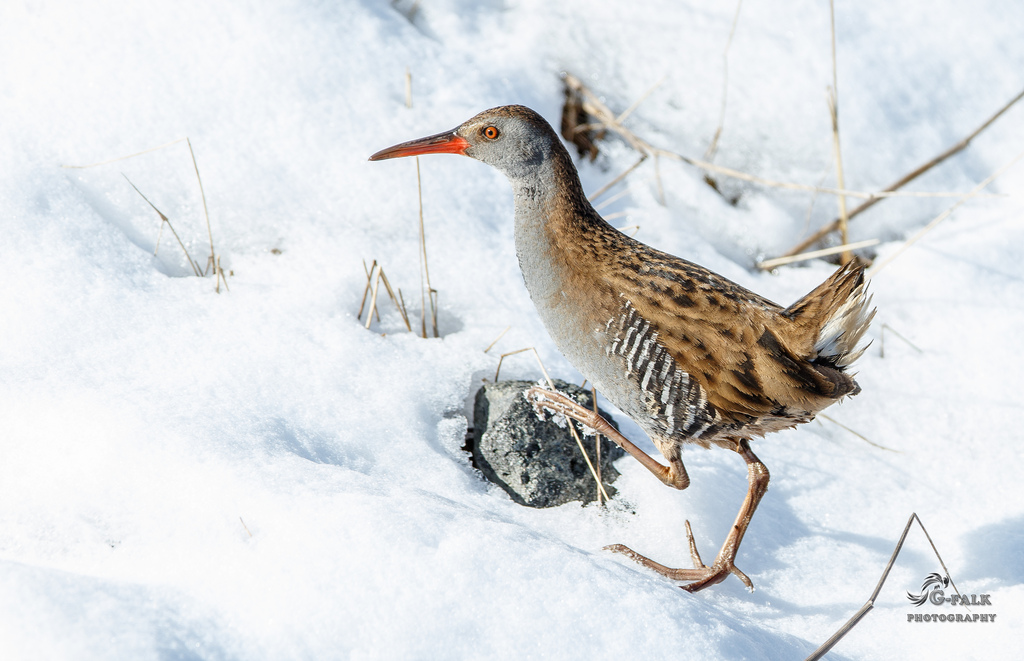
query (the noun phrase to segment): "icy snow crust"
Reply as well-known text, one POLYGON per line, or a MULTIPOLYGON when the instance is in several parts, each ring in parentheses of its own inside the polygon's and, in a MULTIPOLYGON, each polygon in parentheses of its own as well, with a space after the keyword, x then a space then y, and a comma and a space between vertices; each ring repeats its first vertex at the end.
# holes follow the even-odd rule
MULTIPOLYGON (((774 478, 737 559, 758 589, 750 595, 736 579, 693 596, 601 547, 623 542, 665 563, 687 563, 682 521, 689 518, 706 559, 714 556, 746 490, 743 462, 729 452, 692 450, 683 454, 693 483, 683 494, 667 489, 627 456, 612 506, 527 510, 481 480, 461 450, 473 388, 492 375, 500 353, 534 345, 552 376, 582 380, 551 346, 521 282, 513 251, 510 189, 499 173, 467 158, 420 158, 431 282, 439 291, 441 340, 412 337, 382 294, 382 320, 367 331, 355 317, 365 281, 362 260, 378 259, 419 317, 417 189, 414 160, 368 163, 368 154, 395 143, 449 129, 486 107, 519 102, 559 121, 561 70, 572 71, 620 112, 667 75, 627 124, 653 144, 700 158, 717 124, 733 3, 506 2, 421 1, 411 22, 408 2, 13 2, 0 6, 0 657, 6 659, 803 658, 867 599, 911 511, 920 513, 962 593, 991 594, 994 624, 909 624, 906 593, 939 568, 920 532, 914 530, 872 613, 835 649, 836 658, 1012 658, 1018 649, 1024 615, 1024 500, 1020 484, 1024 358, 1018 340, 1024 316, 1024 166, 1012 170, 991 189, 1008 196, 974 200, 875 278, 874 344, 856 366, 863 393, 826 414, 896 453, 878 449, 826 420, 754 444, 774 478), (63 169, 142 151, 186 136, 195 149, 231 293, 215 294, 213 278, 193 278, 167 230, 154 257, 159 220, 121 173, 169 216, 194 257, 204 264, 209 247, 187 144, 84 170, 63 169), (412 73, 414 108, 404 107, 405 68, 412 73), (488 354, 482 352, 507 325, 513 328, 488 354)), ((877 190, 961 139, 1024 85, 1024 4, 1000 2, 883 2, 837 3, 839 103, 847 188, 877 190)), ((831 185, 831 135, 824 94, 832 79, 826 2, 744 3, 729 55, 728 106, 717 162, 768 178, 831 185)), ((780 303, 790 303, 830 274, 824 262, 762 275, 749 268, 758 256, 775 256, 836 213, 835 198, 722 182, 742 202, 734 208, 701 182, 701 173, 662 159, 666 206, 659 205, 652 161, 628 177, 629 193, 602 210, 650 244, 706 265, 780 303)), ((965 152, 910 186, 915 190, 967 190, 1024 148, 1023 105, 1008 112, 965 152)), ((952 200, 902 199, 885 202, 852 224, 852 239, 881 238, 880 255, 889 254, 952 200)), ((597 162, 580 166, 585 187, 592 192, 632 164, 637 155, 613 139, 597 162)), ((502 376, 537 379, 537 363, 528 352, 505 360, 502 376)), ((654 453, 633 423, 619 418, 625 432, 654 453)))

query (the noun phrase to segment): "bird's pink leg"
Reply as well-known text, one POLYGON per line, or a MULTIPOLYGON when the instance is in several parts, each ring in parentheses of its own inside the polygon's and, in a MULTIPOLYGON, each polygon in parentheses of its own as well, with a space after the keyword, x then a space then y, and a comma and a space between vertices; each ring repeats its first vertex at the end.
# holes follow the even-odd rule
POLYGON ((770 476, 766 466, 750 451, 748 440, 743 440, 738 443, 736 450, 746 460, 748 471, 748 492, 738 514, 733 526, 711 567, 704 566, 696 549, 689 523, 686 524, 691 554, 694 565, 694 569, 676 569, 667 567, 651 560, 622 545, 610 546, 606 549, 624 554, 643 565, 660 573, 673 580, 693 581, 681 587, 685 590, 695 592, 720 582, 731 573, 736 575, 749 589, 753 590, 753 585, 749 578, 735 566, 734 562, 741 542, 756 509, 768 486, 770 476))
POLYGON ((560 413, 608 437, 637 460, 665 484, 681 490, 686 488, 690 481, 682 461, 677 457, 670 459, 669 466, 664 466, 630 441, 595 411, 582 406, 563 394, 540 386, 534 386, 526 391, 526 395, 533 403, 538 412, 547 409, 560 413))
MULTIPOLYGON (((748 472, 748 491, 737 517, 714 562, 710 567, 703 564, 697 549, 688 520, 686 526, 689 548, 694 569, 671 568, 656 562, 621 544, 612 545, 604 548, 626 555, 635 561, 673 580, 692 581, 680 587, 692 593, 721 582, 732 572, 752 591, 752 581, 733 564, 740 545, 754 513, 767 489, 770 478, 769 471, 750 449, 748 440, 738 441, 735 449, 746 461, 748 472)), ((685 489, 689 484, 689 478, 679 457, 670 459, 670 465, 666 467, 635 446, 596 412, 578 404, 563 394, 536 386, 525 391, 538 410, 549 409, 563 414, 610 438, 647 468, 664 483, 679 489, 685 489)))

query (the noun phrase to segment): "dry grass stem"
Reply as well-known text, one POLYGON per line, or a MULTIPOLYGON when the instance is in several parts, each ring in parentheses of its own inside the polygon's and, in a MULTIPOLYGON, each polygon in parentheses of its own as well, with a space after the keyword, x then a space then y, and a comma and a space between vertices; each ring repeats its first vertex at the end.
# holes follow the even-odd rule
POLYGON ((438 322, 438 300, 439 292, 435 289, 431 288, 428 293, 431 305, 431 316, 433 336, 436 338, 439 337, 438 322))
MULTIPOLYGON (((361 319, 365 304, 372 287, 373 277, 376 271, 378 265, 376 260, 373 260, 372 265, 368 271, 366 267, 365 259, 362 260, 367 281, 357 317, 357 319, 361 319)), ((378 322, 379 320, 379 313, 378 315, 378 322)))
POLYGON ((585 449, 579 434, 571 421, 567 420, 567 426, 571 433, 588 467, 588 469, 595 480, 599 494, 599 504, 601 501, 602 496, 605 503, 611 500, 602 482, 598 469, 596 469, 585 449))
POLYGON ((397 308, 402 319, 408 330, 412 333, 412 328, 404 307, 404 300, 400 301, 391 286, 381 267, 378 271, 379 276, 383 283, 389 296, 397 308))
POLYGON ((923 353, 925 352, 890 326, 883 323, 881 327, 879 342, 880 351, 879 355, 880 359, 885 357, 884 346, 885 334, 886 330, 893 334, 919 353, 923 353))
MULTIPOLYGON (((834 88, 828 92, 827 98, 832 124, 832 138, 836 169, 837 186, 841 189, 845 189, 845 179, 842 160, 839 131, 837 101, 834 88)), ((843 245, 849 244, 847 207, 845 195, 837 195, 839 214, 839 224, 840 240, 843 245)), ((848 249, 841 252, 841 263, 846 264, 853 258, 852 254, 848 249)))
POLYGON ((542 362, 539 355, 534 347, 528 347, 504 353, 499 356, 499 362, 497 366, 494 380, 495 384, 499 381, 500 369, 505 358, 508 357, 529 351, 533 351, 534 355, 547 382, 553 388, 553 383, 542 362))
POLYGON ((722 54, 723 66, 723 71, 722 94, 719 117, 717 126, 710 143, 704 155, 704 159, 708 161, 712 161, 717 151, 718 142, 724 127, 724 121, 727 105, 728 83, 728 55, 735 32, 742 5, 742 0, 738 0, 726 44, 722 54))
POLYGON ((637 162, 626 170, 621 173, 603 186, 597 191, 589 196, 587 197, 591 201, 595 200, 598 198, 605 192, 621 181, 643 163, 648 158, 647 154, 643 154, 637 162))
POLYGON ((400 305, 399 306, 401 314, 410 332, 412 332, 411 326, 408 315, 407 309, 402 292, 400 288, 398 288, 397 293, 398 293, 399 301, 400 305))
POLYGON ((877 448, 896 453, 900 453, 902 452, 874 442, 865 436, 847 426, 828 416, 819 413, 818 416, 838 426, 848 432, 856 436, 867 443, 877 448))
MULTIPOLYGON (((832 87, 827 96, 832 125, 833 146, 836 165, 837 186, 841 189, 845 188, 845 180, 840 142, 838 111, 838 86, 834 0, 830 0, 831 51, 833 79, 832 87)), ((840 244, 849 244, 847 207, 845 195, 838 195, 840 244)), ((841 263, 845 265, 854 257, 848 249, 841 253, 841 263)))
POLYGON ((1024 152, 1021 152, 1005 165, 985 179, 969 192, 965 194, 954 204, 935 218, 908 240, 898 249, 880 263, 876 263, 868 273, 869 277, 874 277, 885 267, 952 214, 956 209, 969 199, 977 194, 1019 161, 1024 156, 1024 152))
MULTIPOLYGON (((210 246, 210 252, 205 269, 198 269, 198 264, 185 250, 184 245, 168 219, 148 200, 129 179, 128 183, 154 208, 174 234, 186 255, 191 267, 197 276, 209 275, 212 269, 216 278, 215 292, 219 293, 222 280, 226 291, 229 291, 226 275, 221 266, 221 258, 215 252, 212 229, 205 192, 201 179, 194 151, 188 136, 158 146, 124 156, 85 165, 62 165, 61 168, 74 169, 85 169, 117 162, 161 150, 167 147, 183 142, 187 144, 199 187, 210 246)), ((154 255, 157 254, 162 236, 163 222, 161 224, 157 239, 154 255)), ((122 174, 127 181, 127 176, 122 174)))
MULTIPOLYGON (((904 186, 923 174, 969 146, 972 140, 993 123, 1024 96, 1024 89, 1014 97, 967 136, 943 152, 924 163, 885 188, 870 199, 849 211, 848 220, 860 214, 881 200, 891 196, 904 186)), ((821 228, 813 234, 793 247, 784 256, 797 254, 802 252, 839 228, 840 219, 836 218, 821 228)), ((952 193, 943 193, 942 196, 957 196, 952 193)), ((907 192, 902 195, 913 195, 907 192)), ((932 197, 940 194, 931 194, 932 197)))
MULTIPOLYGON (((214 243, 212 235, 212 231, 205 194, 193 148, 188 137, 185 140, 188 147, 198 182, 210 244, 210 253, 205 271, 207 275, 212 267, 217 270, 218 260, 214 248, 214 243)), ((219 280, 218 282, 218 292, 219 290, 219 280)))
POLYGON ((437 291, 431 287, 425 240, 425 228, 423 210, 421 175, 419 157, 415 157, 416 167, 418 198, 420 251, 421 267, 421 331, 423 339, 427 337, 426 320, 426 303, 429 298, 431 309, 432 330, 435 338, 439 337, 437 321, 436 295, 437 291))
POLYGON ((376 277, 373 280, 370 301, 370 307, 365 324, 365 328, 369 329, 371 323, 377 306, 377 297, 379 289, 380 279, 380 267, 378 264, 375 273, 376 277))
POLYGON ((220 293, 220 285, 222 281, 226 292, 230 290, 227 282, 227 278, 221 266, 221 257, 219 254, 216 259, 215 268, 215 272, 217 280, 215 291, 216 293, 220 293))
POLYGON ((603 208, 626 196, 630 193, 630 189, 627 185, 627 187, 615 194, 607 198, 600 203, 593 205, 595 210, 599 211, 603 208))
POLYGON ((878 239, 869 239, 861 241, 813 251, 791 256, 770 259, 758 263, 757 267, 762 270, 770 270, 782 265, 808 260, 876 245, 881 241, 878 239))
MULTIPOLYGON (((367 280, 367 284, 364 288, 364 292, 356 319, 360 319, 364 309, 367 296, 369 292, 371 280, 370 271, 366 268, 365 258, 362 262, 367 280)), ((376 268, 376 261, 374 261, 373 268, 376 268)))
POLYGON ((251 532, 248 528, 241 516, 239 516, 240 521, 243 527, 250 538, 254 537, 253 536, 251 532))
POLYGON ((488 353, 492 347, 493 348, 496 345, 498 341, 500 341, 511 328, 510 325, 506 327, 484 351, 484 353, 488 353))
POLYGON ((928 532, 916 513, 912 513, 900 538, 873 592, 865 604, 834 634, 814 652, 807 657, 805 661, 818 661, 855 626, 873 608, 874 602, 885 582, 903 546, 912 523, 916 520, 924 533, 946 576, 950 578, 950 583, 953 587, 955 592, 960 595, 959 591, 953 582, 948 570, 928 532))
MULTIPOLYGON (((196 276, 201 276, 200 270, 197 263, 192 259, 180 237, 174 229, 172 224, 167 216, 162 213, 128 178, 123 172, 122 175, 125 179, 140 196, 154 209, 161 219, 161 227, 166 224, 179 244, 184 253, 189 264, 196 276)), ((156 255, 156 250, 153 254, 156 255)))

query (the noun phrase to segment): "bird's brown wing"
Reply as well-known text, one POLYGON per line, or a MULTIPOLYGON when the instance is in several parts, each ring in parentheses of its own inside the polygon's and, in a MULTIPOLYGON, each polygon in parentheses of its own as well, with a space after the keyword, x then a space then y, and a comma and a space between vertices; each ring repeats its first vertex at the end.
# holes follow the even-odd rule
POLYGON ((709 402, 727 423, 745 424, 762 417, 807 418, 857 388, 852 378, 837 368, 812 363, 810 356, 794 347, 789 336, 794 326, 780 306, 704 268, 645 247, 638 266, 631 269, 609 269, 610 285, 622 292, 658 335, 658 339, 681 368, 701 385, 709 402))

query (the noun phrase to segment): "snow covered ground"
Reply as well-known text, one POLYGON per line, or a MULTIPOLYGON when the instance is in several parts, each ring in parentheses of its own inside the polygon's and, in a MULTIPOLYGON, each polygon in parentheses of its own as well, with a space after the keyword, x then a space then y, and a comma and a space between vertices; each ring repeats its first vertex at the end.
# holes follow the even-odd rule
MULTIPOLYGON (((626 123, 652 144, 700 158, 718 124, 733 3, 611 2, 518 0, 43 2, 8 0, 0 15, 0 659, 804 658, 868 598, 911 511, 922 517, 962 593, 990 594, 994 623, 912 623, 906 614, 967 612, 947 606, 912 607, 905 596, 940 567, 915 527, 873 611, 834 649, 833 658, 1015 658, 1024 628, 1024 504, 1021 489, 1024 290, 1024 163, 989 188, 1002 196, 973 200, 875 277, 875 342, 857 366, 863 393, 826 414, 891 451, 886 452, 824 419, 754 444, 774 478, 737 559, 758 588, 752 595, 735 579, 693 596, 601 547, 621 541, 665 562, 687 562, 682 520, 689 518, 706 557, 721 543, 745 490, 744 466, 732 453, 694 449, 683 454, 694 484, 682 494, 665 488, 627 457, 613 505, 527 510, 481 480, 461 450, 473 389, 496 368, 499 353, 534 345, 554 376, 580 379, 547 339, 522 284, 513 252, 510 189, 500 174, 467 158, 420 158, 430 277, 440 296, 440 340, 407 334, 389 301, 370 331, 356 317, 365 282, 363 262, 377 259, 417 313, 419 280, 416 169, 413 160, 369 164, 368 155, 390 144, 451 128, 485 107, 527 104, 557 124, 562 99, 559 71, 572 71, 620 112, 665 77, 626 123), (122 174, 164 212, 201 265, 210 247, 187 143, 89 169, 64 169, 132 154, 187 136, 195 151, 230 292, 215 293, 213 278, 194 278, 167 230, 154 257, 159 219, 122 174), (412 73, 413 109, 404 104, 406 69, 412 73), (512 328, 488 354, 483 351, 507 325, 512 328)), ((869 0, 837 6, 839 106, 847 189, 878 190, 960 139, 1024 87, 1024 4, 869 0)), ((744 2, 728 57, 728 105, 716 163, 773 179, 834 186, 830 126, 824 92, 832 80, 827 2, 744 2)), ((651 161, 611 192, 629 192, 602 210, 647 243, 699 262, 783 304, 825 279, 832 267, 820 261, 763 275, 751 267, 756 258, 776 255, 835 214, 835 198, 722 180, 741 203, 730 207, 691 169, 664 159, 659 166, 668 204, 660 205, 651 161)), ((1012 109, 962 153, 908 187, 913 190, 965 192, 1024 149, 1024 105, 1012 109)), ((883 203, 852 223, 852 240, 879 238, 884 258, 953 200, 905 197, 883 203)), ((580 165, 585 187, 596 191, 637 159, 621 140, 609 140, 596 163, 580 165)), ((526 353, 504 361, 502 376, 538 378, 536 362, 526 353)))

